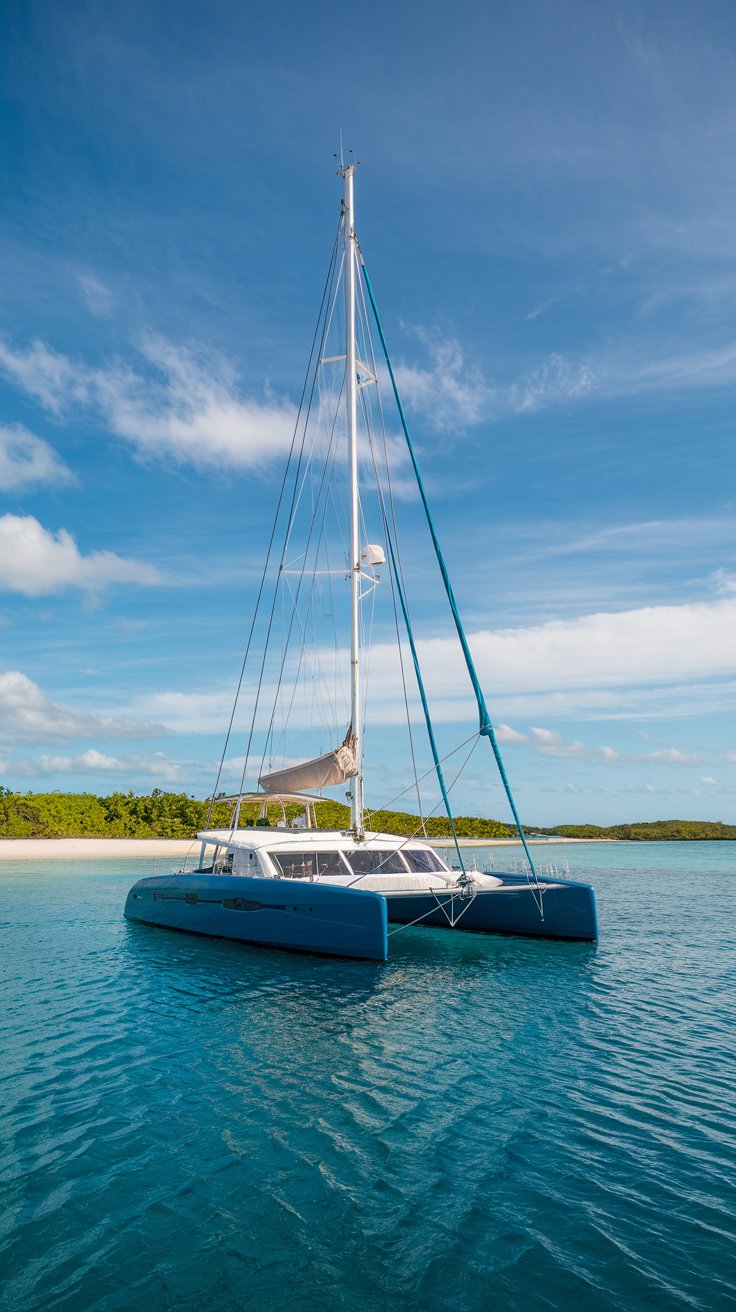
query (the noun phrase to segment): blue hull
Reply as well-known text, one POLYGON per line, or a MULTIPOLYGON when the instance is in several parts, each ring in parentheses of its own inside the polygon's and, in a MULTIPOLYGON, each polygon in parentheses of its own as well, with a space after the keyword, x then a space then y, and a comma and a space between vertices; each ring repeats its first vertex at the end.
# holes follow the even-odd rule
POLYGON ((543 883, 543 919, 525 876, 507 875, 494 871, 495 876, 504 881, 500 889, 479 891, 473 900, 464 903, 457 895, 438 894, 441 906, 433 895, 424 893, 408 896, 386 896, 389 922, 409 924, 417 921, 420 925, 450 928, 454 919, 456 928, 469 931, 561 939, 595 941, 598 935, 595 893, 591 885, 556 880, 548 886, 543 883))
POLYGON ((244 876, 195 874, 151 877, 138 881, 128 893, 125 909, 126 919, 175 930, 300 952, 383 961, 387 959, 387 919, 385 898, 375 892, 244 876))

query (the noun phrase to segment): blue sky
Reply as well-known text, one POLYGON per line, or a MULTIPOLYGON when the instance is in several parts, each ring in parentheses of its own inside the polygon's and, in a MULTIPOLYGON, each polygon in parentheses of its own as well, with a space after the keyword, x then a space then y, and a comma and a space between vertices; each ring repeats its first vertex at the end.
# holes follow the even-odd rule
MULTIPOLYGON (((128 3, 6 4, 3 42, 0 375, 0 781, 21 790, 179 787, 203 796, 212 785, 340 204, 333 158, 340 128, 358 158, 358 225, 444 546, 523 816, 531 822, 736 817, 736 582, 734 500, 736 18, 729 4, 377 4, 350 30, 343 6, 128 3)), ((415 501, 402 505, 404 563, 444 751, 464 740, 474 724, 415 501)), ((376 682, 368 747, 368 799, 377 806, 405 787, 404 738, 380 675, 389 614, 377 612, 376 682)), ((454 792, 458 810, 507 815, 484 743, 454 792)))

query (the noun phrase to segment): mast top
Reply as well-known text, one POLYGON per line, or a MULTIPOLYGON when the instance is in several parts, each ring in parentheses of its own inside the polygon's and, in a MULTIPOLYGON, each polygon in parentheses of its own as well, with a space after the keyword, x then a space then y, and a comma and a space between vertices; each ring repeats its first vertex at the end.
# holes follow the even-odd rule
MULTIPOLYGON (((340 148, 339 157, 336 152, 333 157, 339 162, 338 167, 336 171, 338 176, 345 178, 353 173, 360 161, 349 158, 346 163, 344 156, 342 136, 342 130, 340 133, 340 148)), ((348 152, 348 157, 353 155, 352 148, 348 152)))

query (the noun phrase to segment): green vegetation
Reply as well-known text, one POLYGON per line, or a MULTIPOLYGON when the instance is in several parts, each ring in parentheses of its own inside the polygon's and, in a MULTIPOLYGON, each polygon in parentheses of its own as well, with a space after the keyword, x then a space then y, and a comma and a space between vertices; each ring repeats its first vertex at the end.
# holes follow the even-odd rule
MULTIPOLYGON (((206 825, 208 803, 185 795, 155 789, 147 797, 119 791, 103 798, 90 793, 16 793, 0 786, 0 838, 43 838, 92 837, 189 839, 206 825)), ((586 838, 670 841, 736 839, 736 826, 716 822, 671 820, 600 827, 595 825, 560 825, 553 828, 528 827, 527 832, 562 838, 586 838)), ((367 822, 373 830, 408 835, 421 833, 421 821, 413 814, 384 810, 367 813, 367 822)), ((496 820, 459 816, 454 819, 458 836, 468 838, 501 838, 514 836, 514 829, 496 820)), ((327 829, 346 829, 350 824, 350 808, 337 802, 323 801, 316 805, 318 826, 327 829)), ((227 802, 215 802, 209 827, 229 827, 232 808, 227 802)), ((443 815, 426 819, 426 833, 429 838, 447 838, 449 826, 443 815)), ((259 812, 255 805, 241 810, 241 824, 254 823, 259 812)), ((299 806, 287 807, 287 817, 292 820, 300 811, 299 806)), ((275 821, 275 807, 270 816, 275 821)))
POLYGON ((553 836, 573 838, 590 838, 647 841, 736 840, 736 825, 728 825, 721 822, 669 820, 628 824, 619 824, 607 827, 585 824, 560 825, 553 828, 530 828, 529 832, 553 836))
MULTIPOLYGON (((0 838, 114 837, 119 838, 191 838, 206 825, 208 803, 180 794, 154 789, 149 797, 120 792, 102 798, 93 794, 58 793, 20 794, 0 787, 0 838)), ((369 822, 374 829, 384 829, 402 835, 415 834, 421 825, 418 818, 412 814, 390 811, 378 811, 371 814, 369 822)), ((509 836, 512 830, 498 821, 459 816, 455 822, 461 836, 487 838, 509 836)), ((340 829, 349 826, 350 808, 337 802, 323 801, 315 806, 319 827, 340 829)), ((209 827, 228 827, 232 809, 228 803, 216 802, 209 827)), ((448 831, 447 819, 436 817, 426 820, 426 831, 430 837, 445 837, 448 831)), ((258 807, 242 807, 241 824, 256 822, 258 807)), ((292 819, 301 809, 296 806, 287 808, 287 818, 292 819)), ((275 807, 270 818, 275 819, 275 807)))
MULTIPOLYGON (((207 804, 180 794, 168 793, 155 788, 151 795, 142 797, 120 792, 104 797, 87 794, 60 793, 20 794, 0 788, 0 836, 10 838, 112 837, 119 838, 190 838, 206 822, 207 804)), ((214 807, 212 825, 227 825, 232 808, 220 803, 214 807)))

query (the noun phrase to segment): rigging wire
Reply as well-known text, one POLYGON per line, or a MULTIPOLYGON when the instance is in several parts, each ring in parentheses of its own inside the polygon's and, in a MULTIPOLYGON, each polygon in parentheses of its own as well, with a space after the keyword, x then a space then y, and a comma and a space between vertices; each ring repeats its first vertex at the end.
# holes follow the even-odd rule
POLYGON ((432 722, 422 673, 402 582, 397 571, 395 551, 386 513, 382 493, 379 487, 379 496, 391 565, 396 579, 396 584, 413 662, 417 684, 425 716, 426 727, 435 769, 453 836, 460 865, 465 874, 465 869, 445 782, 432 722))
MULTIPOLYGON (((466 768, 480 740, 480 732, 476 731, 471 737, 457 747, 448 755, 453 755, 469 742, 473 742, 471 748, 448 788, 448 793, 452 790, 466 768)), ((410 835, 406 836, 398 846, 389 853, 379 865, 369 872, 363 872, 351 883, 355 883, 369 874, 374 874, 389 858, 397 852, 401 852, 406 845, 414 840, 419 831, 419 824, 410 835)), ((463 881, 468 881, 469 877, 461 856, 460 861, 463 881)), ((427 818, 431 818, 435 811, 443 804, 444 798, 440 797, 427 818)))
MULTIPOLYGON (((301 588, 305 576, 307 559, 315 524, 314 515, 311 521, 297 586, 294 596, 295 605, 290 620, 286 638, 286 652, 288 650, 301 588)), ((263 673, 270 635, 270 623, 269 625, 258 687, 258 694, 252 720, 242 777, 244 779, 250 753, 256 713, 262 682, 263 673)), ((275 699, 266 737, 267 743, 272 732, 277 702, 283 679, 286 657, 286 653, 281 664, 275 699)), ((337 420, 336 413, 321 479, 318 500, 321 495, 329 467, 337 420)), ((289 521, 289 533, 293 525, 293 520, 289 521)), ((283 561, 279 573, 283 572, 283 561)), ((265 761, 264 753, 261 770, 265 761)), ((275 588, 278 589, 278 580, 275 588)))
POLYGON ((369 275, 361 251, 358 247, 362 270, 384 354, 401 423, 418 486, 440 571, 468 672, 475 694, 480 717, 480 733, 489 739, 503 785, 527 859, 534 885, 532 892, 539 895, 538 907, 542 915, 541 894, 535 867, 505 769, 497 739, 475 668, 457 606, 444 559, 437 537, 399 393, 369 275))
MULTIPOLYGON (((320 529, 315 548, 315 562, 312 568, 312 577, 310 595, 307 604, 307 610, 314 592, 316 571, 320 548, 323 542, 325 522, 327 518, 328 501, 331 500, 337 511, 337 503, 333 495, 332 472, 336 462, 337 449, 335 439, 337 421, 340 414, 340 403, 345 385, 345 370, 342 370, 342 380, 335 401, 327 451, 324 458, 325 462, 315 501, 314 488, 315 483, 314 464, 315 451, 317 444, 317 432, 312 443, 302 481, 302 487, 294 504, 293 513, 287 533, 290 539, 303 490, 309 477, 311 481, 312 493, 312 520, 310 530, 310 534, 303 552, 295 556, 294 565, 298 559, 302 564, 299 573, 299 582, 295 592, 289 587, 293 611, 289 628, 286 635, 286 639, 282 639, 281 667, 279 674, 276 698, 274 698, 273 712, 261 762, 261 775, 264 770, 266 757, 269 749, 269 742, 273 744, 273 729, 281 686, 286 667, 286 660, 295 620, 302 632, 302 645, 306 640, 306 631, 299 614, 299 598, 304 578, 307 572, 308 554, 316 520, 316 513, 323 491, 327 487, 323 507, 323 517, 321 517, 320 529)), ((332 302, 332 307, 325 325, 323 340, 320 345, 320 355, 327 337, 328 325, 332 319, 332 313, 338 298, 337 290, 340 285, 340 273, 333 282, 334 296, 332 302)), ((299 665, 295 675, 294 688, 286 718, 282 718, 282 738, 286 731, 286 720, 294 703, 300 666, 303 660, 299 660, 299 665)), ((329 690, 323 677, 326 692, 329 703, 329 690)), ((332 705, 336 716, 337 697, 332 705)), ((333 613, 333 631, 335 631, 335 613, 333 613)), ((321 372, 319 385, 321 407, 321 372)), ((302 658, 304 653, 302 648, 302 658)))
MULTIPOLYGON (((326 302, 333 279, 342 223, 342 214, 333 246, 312 341, 290 447, 278 497, 277 507, 270 536, 243 659, 237 684, 233 705, 215 782, 209 801, 204 829, 208 829, 221 778, 235 717, 268 570, 279 518, 298 433, 317 340, 326 302)), ((305 432, 309 409, 305 418, 305 432)))
MULTIPOLYGON (((280 558, 280 563, 275 582, 273 596, 256 693, 239 788, 242 793, 245 776, 249 760, 263 680, 263 676, 279 589, 279 584, 285 556, 288 546, 290 529, 293 522, 294 506, 299 485, 299 473, 305 449, 307 429, 309 418, 312 408, 317 379, 318 367, 312 369, 312 380, 303 428, 302 441, 294 475, 294 488, 287 518, 286 532, 280 558)), ((314 345, 318 336, 322 312, 329 294, 334 285, 334 276, 336 257, 343 225, 344 217, 341 212, 340 219, 333 249, 331 263, 323 294, 320 315, 316 327, 309 359, 307 374, 300 403, 300 412, 303 405, 303 397, 306 390, 314 355, 314 345)), ((324 335, 325 329, 323 325, 319 350, 321 351, 325 339, 324 335)), ((269 558, 276 527, 277 515, 269 547, 269 558)), ((265 568, 259 595, 259 601, 265 579, 265 568)), ((243 666, 243 673, 247 659, 248 649, 243 666)), ((283 482, 285 488, 286 474, 283 482)), ((255 614, 252 627, 255 625, 255 614)), ((283 487, 281 495, 283 498, 283 487)), ((281 504, 280 497, 279 508, 281 504)))
MULTIPOLYGON (((282 731, 276 749, 284 742, 287 724, 297 695, 299 675, 305 658, 308 638, 308 626, 311 618, 315 650, 315 660, 310 672, 312 676, 314 701, 313 706, 321 720, 322 728, 328 733, 333 721, 337 720, 336 705, 331 702, 330 691, 319 660, 316 626, 314 614, 314 585, 319 551, 324 528, 327 505, 325 498, 319 538, 316 546, 314 568, 312 572, 312 586, 307 600, 306 615, 303 622, 298 609, 298 597, 294 595, 287 577, 286 582, 293 605, 292 615, 301 633, 301 647, 290 700, 286 714, 282 716, 282 731), (319 683, 320 678, 324 686, 325 700, 319 683)), ((292 624, 286 639, 282 644, 282 674, 285 667, 292 624)), ((267 740, 262 763, 261 774, 268 754, 268 740, 267 740)), ((305 687, 305 723, 312 725, 307 712, 305 687)))
MULTIPOLYGON (((380 418, 384 463, 389 504, 393 526, 397 560, 400 572, 402 571, 394 497, 382 396, 372 336, 370 332, 363 285, 359 280, 358 287, 367 341, 370 351, 373 374, 376 380, 376 393, 380 418)), ((422 821, 423 831, 426 838, 422 800, 417 773, 416 759, 408 698, 403 651, 400 632, 393 571, 389 567, 389 577, 395 628, 410 751, 413 773, 416 785, 418 812, 422 821)), ((368 438, 373 463, 377 489, 380 497, 381 482, 370 432, 368 438)))
MULTIPOLYGON (((414 747, 405 671, 396 600, 396 587, 394 579, 394 572, 389 564, 389 577, 395 628, 405 710, 406 716, 412 767, 416 788, 420 819, 425 831, 423 809, 421 800, 414 747)), ((369 434, 369 447, 371 454, 384 529, 388 541, 388 524, 374 445, 369 434)))
MULTIPOLYGON (((469 743, 473 742, 480 737, 479 730, 475 731, 455 747, 443 755, 440 759, 440 764, 442 765, 469 743)), ((374 808, 374 811, 387 810, 408 793, 412 791, 414 784, 412 783, 396 794, 379 808, 374 808)), ((436 767, 434 763, 420 778, 420 783, 436 773, 436 767)), ((441 797, 439 802, 435 805, 427 818, 436 810, 443 799, 441 797)), ((451 786, 457 781, 457 776, 451 786)))

